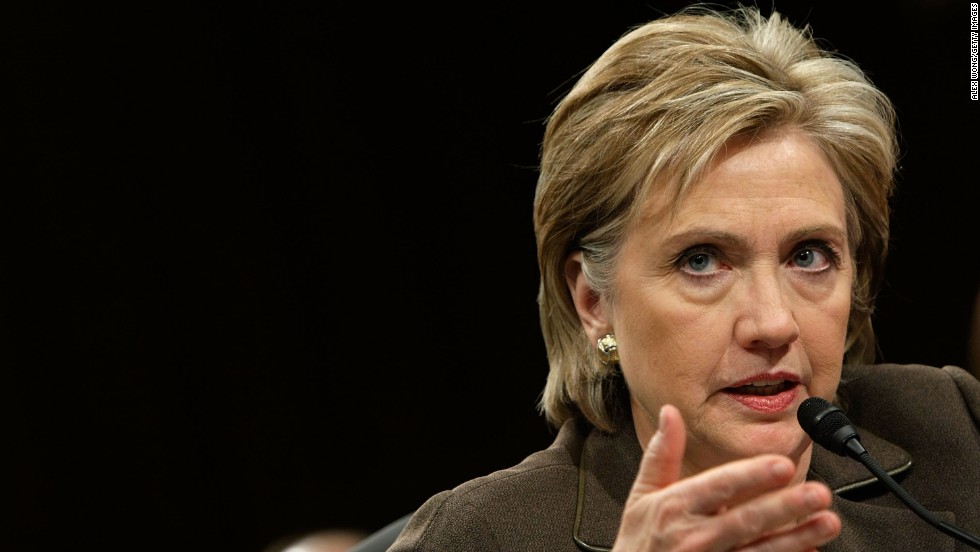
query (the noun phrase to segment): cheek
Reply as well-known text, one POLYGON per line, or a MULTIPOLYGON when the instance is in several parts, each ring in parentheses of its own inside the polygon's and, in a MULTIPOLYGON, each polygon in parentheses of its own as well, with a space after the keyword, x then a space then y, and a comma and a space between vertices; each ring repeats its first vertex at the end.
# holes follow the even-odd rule
POLYGON ((636 385, 658 389, 681 389, 698 393, 709 383, 710 375, 726 352, 731 340, 730 324, 723 317, 689 305, 673 308, 668 305, 657 305, 661 308, 648 308, 642 316, 628 316, 621 319, 616 330, 624 373, 632 388, 636 385))
POLYGON ((801 323, 800 340, 805 350, 815 377, 828 379, 827 389, 818 390, 822 393, 832 394, 836 388, 836 379, 840 372, 843 359, 848 319, 850 312, 850 298, 848 294, 825 304, 823 308, 810 311, 808 316, 801 323))

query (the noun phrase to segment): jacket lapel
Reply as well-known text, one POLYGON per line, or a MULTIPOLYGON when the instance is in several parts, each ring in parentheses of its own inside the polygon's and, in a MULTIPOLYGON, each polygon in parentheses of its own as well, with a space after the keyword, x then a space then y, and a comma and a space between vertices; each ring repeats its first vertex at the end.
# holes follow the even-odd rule
POLYGON ((596 430, 591 431, 581 452, 579 471, 579 489, 575 539, 580 549, 595 552, 611 549, 616 536, 624 505, 637 473, 642 454, 633 426, 629 424, 612 434, 596 430))
MULTIPOLYGON (((814 446, 808 478, 825 482, 834 494, 832 507, 840 516, 842 523, 841 536, 821 549, 830 552, 881 550, 925 550, 941 552, 954 550, 955 540, 934 528, 910 509, 877 504, 870 500, 860 500, 859 495, 875 495, 874 487, 878 488, 877 494, 890 493, 862 463, 849 457, 837 455, 819 446, 814 446)), ((883 470, 898 480, 912 468, 912 456, 905 450, 865 429, 858 428, 862 444, 883 470)), ((951 512, 934 512, 944 521, 954 524, 955 518, 951 512)))

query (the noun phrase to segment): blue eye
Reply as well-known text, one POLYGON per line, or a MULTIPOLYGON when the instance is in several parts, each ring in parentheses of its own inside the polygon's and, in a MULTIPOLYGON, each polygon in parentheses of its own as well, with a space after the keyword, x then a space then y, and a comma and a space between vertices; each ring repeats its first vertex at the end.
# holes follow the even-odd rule
POLYGON ((830 267, 832 263, 836 263, 839 259, 836 253, 829 245, 819 244, 809 244, 796 251, 793 256, 792 262, 795 266, 808 271, 820 272, 830 267))
POLYGON ((714 247, 702 245, 690 248, 682 253, 676 261, 676 266, 682 271, 691 275, 704 276, 708 276, 721 269, 722 265, 719 258, 719 253, 714 247))
POLYGON ((712 259, 710 255, 703 253, 697 253, 689 257, 687 263, 688 268, 698 272, 706 271, 710 266, 712 259))
POLYGON ((808 249, 804 249, 795 254, 795 258, 796 264, 801 267, 806 268, 812 266, 815 260, 815 251, 808 249))

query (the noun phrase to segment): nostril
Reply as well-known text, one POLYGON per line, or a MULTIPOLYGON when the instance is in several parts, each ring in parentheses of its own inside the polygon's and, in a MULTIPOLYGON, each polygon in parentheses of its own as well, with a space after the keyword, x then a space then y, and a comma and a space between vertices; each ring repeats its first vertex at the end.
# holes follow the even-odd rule
POLYGON ((734 327, 736 341, 743 347, 749 349, 776 349, 787 346, 795 341, 799 336, 799 328, 794 318, 790 316, 776 318, 772 317, 753 317, 749 316, 739 320, 734 327))

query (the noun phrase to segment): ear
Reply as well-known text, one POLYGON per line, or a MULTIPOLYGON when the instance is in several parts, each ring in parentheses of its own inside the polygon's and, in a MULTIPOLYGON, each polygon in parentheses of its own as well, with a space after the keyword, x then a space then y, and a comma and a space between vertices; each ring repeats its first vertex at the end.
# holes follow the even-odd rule
POLYGON ((566 259, 564 268, 565 278, 581 323, 590 341, 595 342, 601 337, 613 331, 607 318, 606 307, 602 298, 588 285, 583 271, 582 260, 582 255, 581 251, 575 251, 566 259))

